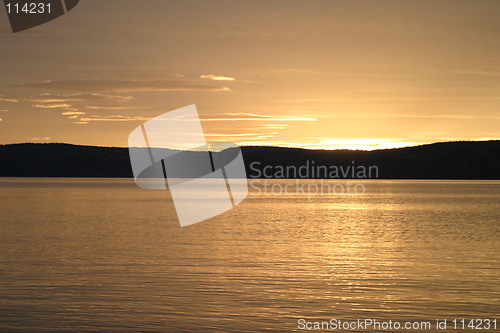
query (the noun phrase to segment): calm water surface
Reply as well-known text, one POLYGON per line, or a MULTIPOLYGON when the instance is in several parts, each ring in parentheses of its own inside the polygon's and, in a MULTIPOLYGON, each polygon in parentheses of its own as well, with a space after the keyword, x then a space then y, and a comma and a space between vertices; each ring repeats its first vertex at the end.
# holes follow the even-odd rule
MULTIPOLYGON (((80 331, 229 332, 296 331, 299 317, 311 321, 327 321, 333 318, 347 320, 367 318, 398 321, 433 321, 437 318, 496 318, 500 321, 500 181, 365 181, 365 195, 345 194, 309 196, 303 193, 271 195, 253 193, 237 208, 210 220, 183 228, 178 224, 171 199, 166 191, 139 190, 130 179, 22 179, 0 178, 0 332, 80 331)), ((287 184, 283 179, 271 183, 287 184)))

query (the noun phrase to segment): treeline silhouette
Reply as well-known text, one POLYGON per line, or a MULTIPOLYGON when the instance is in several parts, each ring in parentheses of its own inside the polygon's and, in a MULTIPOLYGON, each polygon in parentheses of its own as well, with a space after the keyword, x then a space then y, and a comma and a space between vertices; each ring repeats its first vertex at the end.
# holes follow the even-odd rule
MULTIPOLYGON (((263 169, 267 167, 267 175, 274 175, 279 168, 287 168, 297 169, 302 166, 315 167, 323 166, 323 170, 334 168, 365 167, 375 166, 378 174, 372 173, 370 178, 393 179, 500 179, 500 140, 473 142, 468 141, 438 143, 413 147, 367 151, 335 150, 312 150, 296 148, 266 147, 241 147, 248 175, 250 178, 263 177, 263 169)), ((115 177, 124 178, 133 177, 127 148, 84 146, 54 143, 24 143, 19 144, 0 145, 0 177, 115 177)), ((313 178, 328 178, 329 172, 313 175, 310 171, 306 177, 313 178)), ((342 175, 338 178, 353 178, 351 173, 342 175)), ((300 174, 294 175, 289 173, 284 176, 303 178, 300 174)))

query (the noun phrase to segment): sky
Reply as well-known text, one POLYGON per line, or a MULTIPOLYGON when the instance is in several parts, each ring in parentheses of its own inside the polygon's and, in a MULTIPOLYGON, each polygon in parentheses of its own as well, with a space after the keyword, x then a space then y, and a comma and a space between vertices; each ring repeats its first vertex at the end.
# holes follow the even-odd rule
POLYGON ((0 7, 0 144, 27 142, 60 142, 89 145, 126 147, 129 134, 142 123, 168 111, 195 103, 208 141, 228 141, 243 145, 266 145, 326 149, 373 149, 398 147, 445 141, 500 139, 500 1, 424 0, 393 1, 235 0, 166 1, 162 0, 82 0, 71 12, 44 25, 13 34, 10 29, 5 9, 0 7))

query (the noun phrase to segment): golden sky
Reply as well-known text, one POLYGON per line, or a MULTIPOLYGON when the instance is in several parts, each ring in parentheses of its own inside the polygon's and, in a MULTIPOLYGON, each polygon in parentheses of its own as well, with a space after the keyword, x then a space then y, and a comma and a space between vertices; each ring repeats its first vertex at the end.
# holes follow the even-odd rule
POLYGON ((500 1, 425 1, 366 1, 344 0, 227 1, 85 0, 66 15, 41 26, 15 34, 11 33, 5 9, 0 9, 0 37, 2 48, 0 55, 0 143, 33 142, 63 142, 94 145, 126 146, 129 133, 142 122, 165 112, 195 103, 207 138, 212 141, 226 140, 245 145, 272 145, 314 148, 342 148, 367 149, 404 146, 441 141, 500 139, 500 1))

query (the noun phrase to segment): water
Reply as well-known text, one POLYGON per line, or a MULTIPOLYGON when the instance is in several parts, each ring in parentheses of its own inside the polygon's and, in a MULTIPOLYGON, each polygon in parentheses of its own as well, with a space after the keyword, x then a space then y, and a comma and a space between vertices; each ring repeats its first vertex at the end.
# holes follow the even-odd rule
MULTIPOLYGON (((174 332, 215 331, 230 332, 295 331, 300 318, 310 321, 348 320, 368 318, 397 321, 433 321, 446 318, 500 318, 500 181, 365 181, 366 194, 309 195, 305 193, 270 195, 253 193, 238 207, 216 218, 184 228, 179 228, 171 200, 166 191, 139 190, 130 179, 22 179, 0 178, 0 332, 87 331, 125 332, 134 331, 174 332)), ((286 180, 275 180, 270 183, 285 185, 286 180)), ((311 185, 318 181, 300 181, 311 185)))

